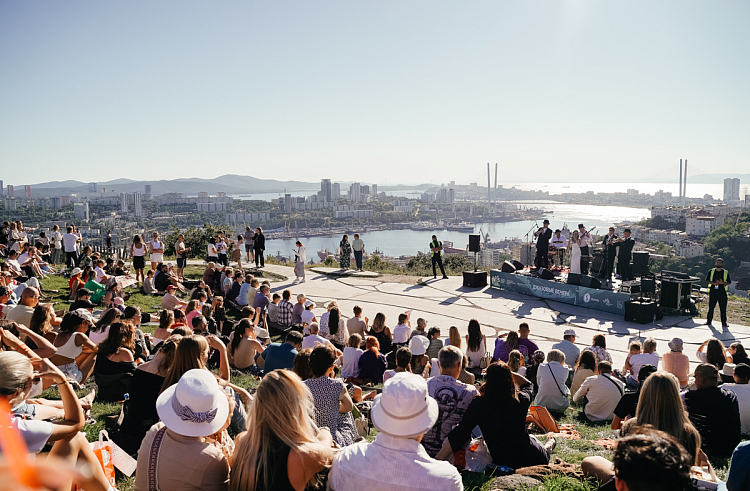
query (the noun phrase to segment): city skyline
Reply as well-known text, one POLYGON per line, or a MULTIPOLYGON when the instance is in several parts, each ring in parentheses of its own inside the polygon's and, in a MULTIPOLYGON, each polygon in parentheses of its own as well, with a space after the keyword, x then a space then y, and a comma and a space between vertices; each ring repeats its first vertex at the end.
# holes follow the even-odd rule
POLYGON ((387 184, 430 182, 435 174, 461 182, 483 182, 485 162, 499 162, 505 180, 567 176, 572 181, 597 181, 597 176, 634 181, 657 178, 675 179, 678 158, 690 159, 692 175, 711 172, 739 174, 747 168, 750 97, 744 87, 750 65, 747 23, 750 7, 747 3, 651 2, 563 2, 552 5, 496 2, 424 4, 388 2, 372 4, 290 2, 283 4, 144 4, 58 3, 41 1, 33 4, 5 2, 0 8, 0 95, 5 115, 0 121, 0 154, 6 183, 28 184, 31 173, 44 181, 79 178, 73 170, 89 168, 92 179, 107 181, 113 169, 127 179, 158 180, 188 175, 205 178, 224 173, 247 174, 266 179, 358 181, 365 170, 388 177, 387 184))

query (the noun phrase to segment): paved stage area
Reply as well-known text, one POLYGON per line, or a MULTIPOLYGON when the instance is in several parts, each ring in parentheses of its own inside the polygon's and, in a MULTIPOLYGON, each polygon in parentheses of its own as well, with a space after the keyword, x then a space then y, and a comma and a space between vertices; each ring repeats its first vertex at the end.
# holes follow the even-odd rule
POLYGON ((351 317, 354 304, 362 307, 364 316, 372 320, 377 312, 385 313, 388 327, 396 327, 398 314, 412 308, 411 325, 416 327, 416 319, 423 316, 428 322, 427 327, 441 327, 441 337, 447 338, 448 328, 455 325, 463 335, 467 333, 468 320, 475 318, 479 321, 488 341, 488 350, 492 351, 497 334, 516 328, 520 322, 527 322, 531 329, 530 337, 545 351, 562 338, 563 331, 570 327, 574 328, 578 336, 576 343, 581 349, 590 345, 592 337, 599 332, 606 335, 608 348, 615 364, 614 368, 621 368, 624 363, 628 344, 634 338, 651 336, 658 341, 657 353, 662 354, 670 350, 666 343, 674 337, 683 338, 685 352, 694 364, 698 363, 695 352, 702 342, 712 336, 719 338, 726 346, 735 341, 750 343, 750 326, 732 325, 724 332, 716 321, 713 329, 703 325, 704 319, 685 317, 666 317, 654 324, 641 325, 624 321, 621 316, 492 288, 470 289, 462 287, 462 277, 451 277, 447 280, 426 278, 423 283, 414 285, 382 282, 375 278, 351 277, 333 277, 307 270, 306 283, 293 284, 294 275, 292 267, 268 265, 263 269, 288 277, 288 281, 272 282, 272 292, 280 292, 288 287, 294 294, 303 293, 316 303, 315 313, 319 315, 325 311, 324 303, 336 299, 345 317, 351 317))

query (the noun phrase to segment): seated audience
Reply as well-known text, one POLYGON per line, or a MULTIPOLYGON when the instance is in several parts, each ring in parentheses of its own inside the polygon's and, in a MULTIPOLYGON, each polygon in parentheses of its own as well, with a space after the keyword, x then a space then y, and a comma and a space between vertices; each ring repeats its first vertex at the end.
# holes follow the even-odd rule
POLYGON ((156 402, 170 368, 175 363, 177 346, 182 336, 178 335, 173 335, 161 343, 152 360, 142 364, 134 371, 128 400, 123 411, 123 420, 119 427, 114 433, 110 432, 113 440, 129 454, 136 453, 148 430, 160 420, 156 408, 156 402))
POLYGON ((390 353, 392 350, 392 344, 393 336, 390 328, 386 324, 386 318, 384 314, 379 312, 375 316, 370 330, 368 336, 375 337, 378 342, 380 352, 384 354, 390 353))
POLYGON ((237 436, 232 460, 233 464, 229 487, 229 491, 264 490, 302 490, 313 485, 318 474, 330 465, 333 457, 332 436, 328 428, 318 428, 312 417, 314 411, 312 395, 296 374, 287 370, 276 370, 265 376, 258 387, 248 417, 248 426, 251 430, 237 436), (278 408, 287 408, 281 412, 278 408))
POLYGON ((253 278, 252 274, 247 274, 245 277, 244 282, 241 284, 240 289, 236 299, 237 304, 241 306, 246 306, 251 305, 252 307, 254 297, 257 290, 258 280, 253 278))
MULTIPOLYGON (((529 339, 530 328, 527 322, 523 322, 519 325, 518 334, 518 345, 526 348, 526 352, 524 355, 526 361, 530 360, 529 359, 529 355, 532 354, 539 349, 538 345, 529 339)), ((518 350, 521 351, 523 354, 523 350, 518 350)))
POLYGON ((359 378, 374 385, 382 382, 383 375, 387 367, 386 357, 380 352, 378 339, 373 336, 368 336, 366 343, 366 350, 360 357, 358 361, 360 373, 359 378))
MULTIPOLYGON (((468 333, 466 336, 466 349, 465 353, 469 360, 469 371, 476 375, 481 374, 481 370, 482 360, 485 358, 487 350, 486 337, 482 334, 479 322, 475 319, 470 319, 468 326, 468 333)), ((419 319, 418 326, 419 328, 419 319)))
POLYGON ((702 449, 710 457, 728 457, 740 441, 741 426, 737 396, 731 391, 718 387, 718 371, 715 365, 708 363, 702 363, 695 370, 695 384, 696 390, 688 391, 684 396, 684 402, 691 421, 700 433, 702 440, 702 449))
POLYGON ((442 447, 443 441, 453 427, 460 423, 469 406, 479 391, 472 385, 468 385, 457 380, 462 368, 463 354, 457 346, 446 346, 439 351, 438 358, 438 363, 440 374, 427 380, 429 395, 437 401, 439 410, 438 421, 425 435, 422 440, 422 444, 430 457, 435 457, 442 447))
POLYGON ((169 310, 183 309, 187 306, 187 302, 181 300, 175 296, 176 287, 172 285, 168 285, 166 288, 166 292, 163 296, 161 302, 161 308, 169 310))
POLYGON ((619 380, 611 376, 611 364, 608 362, 600 362, 597 367, 598 375, 591 376, 586 379, 573 397, 574 402, 582 401, 585 397, 584 413, 587 418, 592 421, 608 421, 614 418, 613 412, 622 397, 624 393, 624 384, 619 380))
POLYGON ((638 386, 638 382, 637 377, 640 371, 640 368, 645 365, 652 365, 658 369, 659 363, 659 355, 656 351, 657 345, 656 341, 651 337, 649 337, 644 340, 642 353, 634 355, 630 358, 630 363, 632 367, 631 375, 628 378, 628 386, 634 389, 638 386))
POLYGON ((585 458, 581 465, 585 475, 594 477, 601 483, 600 490, 635 491, 683 491, 691 489, 690 469, 692 464, 692 459, 681 445, 672 437, 664 432, 647 428, 638 428, 637 433, 619 440, 614 452, 613 462, 598 456, 585 458))
POLYGON ((581 350, 574 344, 576 339, 575 329, 569 328, 563 332, 563 340, 552 345, 552 349, 557 349, 561 351, 565 354, 566 363, 571 366, 574 366, 577 362, 581 350))
POLYGON ((4 308, 5 319, 11 321, 15 322, 28 328, 31 324, 31 320, 35 309, 38 305, 40 296, 39 290, 33 287, 26 287, 22 293, 18 305, 6 310, 4 308))
POLYGON ((733 342, 727 350, 728 354, 732 357, 732 362, 736 365, 743 363, 750 366, 750 359, 747 354, 746 350, 740 342, 733 342))
POLYGON ((426 355, 430 361, 437 358, 440 351, 444 345, 440 338, 441 334, 440 328, 434 327, 429 329, 427 337, 429 343, 427 348, 426 355))
POLYGON ((681 388, 687 388, 690 368, 688 356, 683 353, 683 340, 680 338, 673 338, 668 344, 670 351, 664 354, 662 358, 663 366, 664 370, 676 376, 679 382, 681 388))
POLYGON ((256 376, 262 373, 262 369, 255 363, 255 358, 264 350, 262 345, 256 338, 254 328, 248 319, 242 319, 235 327, 234 331, 230 337, 229 354, 229 360, 233 367, 241 372, 250 374, 256 376))
POLYGON ((148 295, 152 295, 158 293, 154 281, 154 270, 149 270, 146 275, 145 279, 143 281, 143 288, 144 294, 148 295))
POLYGON ((290 331, 286 336, 284 343, 273 343, 266 348, 261 354, 261 358, 264 362, 263 367, 263 371, 264 377, 274 370, 285 369, 291 370, 294 364, 294 359, 300 349, 302 349, 302 343, 303 339, 301 333, 294 331, 290 331))
POLYGON ((353 334, 349 336, 348 346, 344 348, 343 353, 342 369, 341 374, 342 378, 346 379, 359 377, 359 359, 364 351, 360 349, 362 338, 359 334, 353 334))
POLYGON ((334 370, 334 364, 337 357, 335 348, 329 344, 315 346, 310 354, 309 361, 313 376, 303 382, 313 395, 315 421, 318 427, 326 427, 330 430, 334 443, 341 447, 352 444, 358 436, 351 412, 354 406, 352 400, 342 379, 331 378, 334 370))
POLYGON ((290 290, 284 290, 282 293, 282 298, 278 305, 278 311, 277 315, 278 317, 276 323, 278 327, 283 330, 293 326, 293 316, 294 304, 290 303, 291 294, 290 290))
POLYGON ((385 373, 384 371, 383 380, 384 385, 387 381, 387 380, 399 373, 411 373, 410 368, 410 363, 412 356, 411 352, 407 347, 402 347, 397 350, 396 355, 396 368, 392 370, 387 370, 385 373))
POLYGON ((350 334, 359 334, 362 339, 366 336, 368 329, 368 321, 365 317, 364 321, 362 318, 362 308, 356 304, 353 308, 353 314, 355 315, 347 320, 347 329, 350 334))
POLYGON ((409 343, 409 349, 412 353, 412 357, 410 365, 411 372, 417 375, 422 376, 426 372, 426 368, 430 366, 430 361, 427 355, 426 355, 430 342, 427 336, 414 336, 409 343))
POLYGON ((596 358, 596 362, 597 366, 602 361, 608 361, 611 365, 612 360, 610 355, 606 349, 606 337, 602 334, 598 334, 593 337, 592 346, 586 348, 582 351, 590 351, 594 353, 596 358))
POLYGON ((636 391, 632 392, 626 392, 619 401, 613 412, 614 416, 611 426, 613 430, 621 429, 623 422, 635 416, 638 402, 640 397, 641 390, 644 382, 649 376, 658 370, 652 365, 644 365, 639 369, 638 380, 638 387, 636 391))
POLYGON ((524 360, 523 356, 520 351, 514 350, 509 354, 509 358, 507 364, 511 371, 525 377, 526 367, 523 366, 524 360))
POLYGON ((527 379, 511 372, 504 362, 495 362, 487 368, 486 382, 480 390, 480 395, 471 402, 459 425, 448 434, 448 439, 436 458, 445 460, 451 453, 462 449, 471 438, 473 429, 479 426, 491 455, 493 463, 516 469, 522 467, 547 464, 550 459, 550 454, 555 445, 555 438, 549 437, 543 446, 535 437, 528 434, 526 428, 526 417, 531 401, 532 385, 527 379))
POLYGON ((399 347, 405 346, 410 337, 411 332, 411 328, 409 319, 409 315, 405 313, 400 313, 398 319, 398 324, 394 327, 393 332, 393 343, 397 349, 399 347))
POLYGON ((138 452, 135 486, 136 491, 180 489, 226 490, 229 479, 229 460, 220 447, 205 439, 222 431, 231 415, 229 400, 210 372, 199 369, 193 369, 184 373, 177 383, 165 389, 156 401, 156 409, 161 421, 153 426, 147 433, 138 452))
POLYGON ((375 491, 411 491, 419 489, 425 490, 462 491, 463 486, 460 474, 451 464, 431 459, 420 443, 424 435, 438 420, 438 403, 428 395, 428 388, 424 379, 404 373, 393 377, 384 385, 382 394, 376 397, 371 413, 373 425, 380 431, 373 443, 362 442, 341 449, 336 455, 329 476, 329 486, 335 491, 346 491, 356 489, 365 489, 375 491), (386 472, 373 472, 375 468, 386 472))
POLYGON ((124 394, 129 393, 133 374, 136 369, 136 364, 134 356, 135 346, 135 328, 130 323, 116 322, 109 326, 108 337, 99 344, 94 371, 94 376, 98 389, 97 398, 103 401, 116 402, 124 400, 124 394))
POLYGON ((175 320, 174 311, 166 309, 160 313, 158 326, 152 337, 153 339, 153 346, 157 347, 171 335, 175 320))
POLYGON ((98 344, 107 339, 110 325, 119 320, 122 314, 117 308, 110 308, 103 312, 98 320, 89 332, 88 337, 94 344, 98 344))
POLYGON ((95 304, 99 304, 104 296, 106 292, 105 286, 100 283, 96 281, 96 272, 92 270, 88 271, 87 280, 83 286, 91 292, 91 302, 95 304))
POLYGON ((726 482, 719 484, 719 491, 738 491, 750 489, 750 441, 746 441, 739 444, 732 453, 731 461, 726 482))
POLYGON ((86 381, 93 369, 96 359, 97 347, 85 334, 94 324, 92 315, 86 309, 79 309, 65 315, 60 326, 60 331, 53 340, 53 344, 57 349, 56 355, 50 357, 50 361, 66 375, 80 384, 86 381))
POLYGON ((77 300, 77 294, 78 290, 84 286, 84 282, 81 278, 82 270, 76 266, 71 272, 71 276, 68 284, 69 286, 69 299, 73 301, 77 300))
POLYGON ((295 358, 292 371, 299 376, 302 381, 305 381, 313 377, 313 373, 310 364, 310 356, 313 350, 312 348, 307 348, 299 351, 295 358))
MULTIPOLYGON (((542 350, 538 350, 532 354, 532 364, 526 368, 526 372, 524 377, 531 381, 534 387, 534 397, 537 393, 539 388, 537 378, 538 371, 540 367, 545 361, 545 354, 542 350)), ((571 374, 569 369, 568 379, 571 380, 571 374)), ((593 353, 592 355, 592 361, 593 359, 593 353)))
POLYGON ((333 342, 337 349, 343 349, 349 338, 349 333, 344 320, 341 315, 338 307, 335 306, 330 309, 328 319, 328 330, 329 334, 328 338, 333 342))
POLYGON ((313 323, 309 325, 309 335, 305 337, 302 343, 302 349, 313 348, 319 344, 332 344, 329 340, 319 335, 319 325, 317 322, 313 322, 313 323))
POLYGON ((306 296, 301 293, 297 295, 297 303, 293 305, 292 318, 292 325, 302 325, 302 315, 306 309, 305 305, 306 301, 306 296))
POLYGON ((732 362, 731 356, 728 356, 721 341, 715 338, 710 338, 701 345, 696 352, 696 357, 703 363, 708 363, 714 365, 719 371, 723 369, 724 362, 732 362))
POLYGON ((524 357, 528 356, 528 349, 524 346, 520 345, 518 341, 518 333, 515 331, 511 331, 507 333, 499 335, 495 342, 495 347, 493 357, 493 361, 497 361, 499 360, 507 363, 511 351, 516 350, 520 351, 524 357))
POLYGON ((551 350, 547 356, 547 363, 540 366, 537 372, 537 381, 539 388, 534 403, 535 405, 545 407, 551 412, 564 412, 570 404, 569 396, 570 392, 568 388, 565 384, 568 376, 568 367, 564 365, 565 361, 565 356, 560 350, 551 350))
POLYGON ((740 415, 741 427, 741 433, 744 435, 750 435, 750 366, 744 363, 740 363, 735 366, 733 375, 734 383, 725 383, 720 387, 733 393, 737 398, 740 415))

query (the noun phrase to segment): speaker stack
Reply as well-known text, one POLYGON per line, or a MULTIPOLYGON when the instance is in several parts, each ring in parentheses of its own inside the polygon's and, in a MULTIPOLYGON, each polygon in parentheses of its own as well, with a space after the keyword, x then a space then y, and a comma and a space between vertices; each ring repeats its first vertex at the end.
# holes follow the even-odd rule
POLYGON ((538 277, 547 280, 553 280, 555 279, 555 275, 551 271, 543 267, 538 269, 538 277))
POLYGON ((469 237, 469 252, 473 252, 476 253, 480 252, 480 235, 476 234, 470 234, 469 237))
POLYGON ((649 253, 645 251, 636 251, 632 253, 633 258, 632 271, 635 276, 645 276, 649 274, 649 253))
POLYGON ((567 283, 572 285, 576 285, 580 286, 581 284, 581 279, 583 275, 578 273, 568 273, 567 279, 567 283))
POLYGON ((595 289, 601 289, 601 281, 597 278, 592 276, 586 275, 585 276, 581 276, 580 281, 580 285, 584 287, 595 289))

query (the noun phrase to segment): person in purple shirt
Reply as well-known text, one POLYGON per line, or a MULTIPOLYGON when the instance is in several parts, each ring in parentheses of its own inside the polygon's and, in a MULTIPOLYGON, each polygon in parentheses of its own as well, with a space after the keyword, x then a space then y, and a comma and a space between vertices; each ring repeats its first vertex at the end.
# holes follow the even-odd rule
MULTIPOLYGON (((518 335, 519 333, 518 346, 525 346, 528 354, 532 354, 539 349, 538 345, 529 339, 528 337, 530 330, 529 326, 525 321, 519 325, 518 335)), ((527 355, 525 356, 527 364, 529 360, 527 355)))
POLYGON ((262 325, 265 326, 266 324, 266 317, 270 301, 268 297, 270 289, 269 286, 264 284, 256 294, 253 301, 253 308, 257 310, 260 309, 260 316, 262 320, 262 325))
POLYGON ((298 294, 297 297, 298 302, 294 306, 292 316, 292 324, 297 325, 301 324, 302 320, 301 321, 301 316, 305 309, 306 296, 303 294, 298 294))

